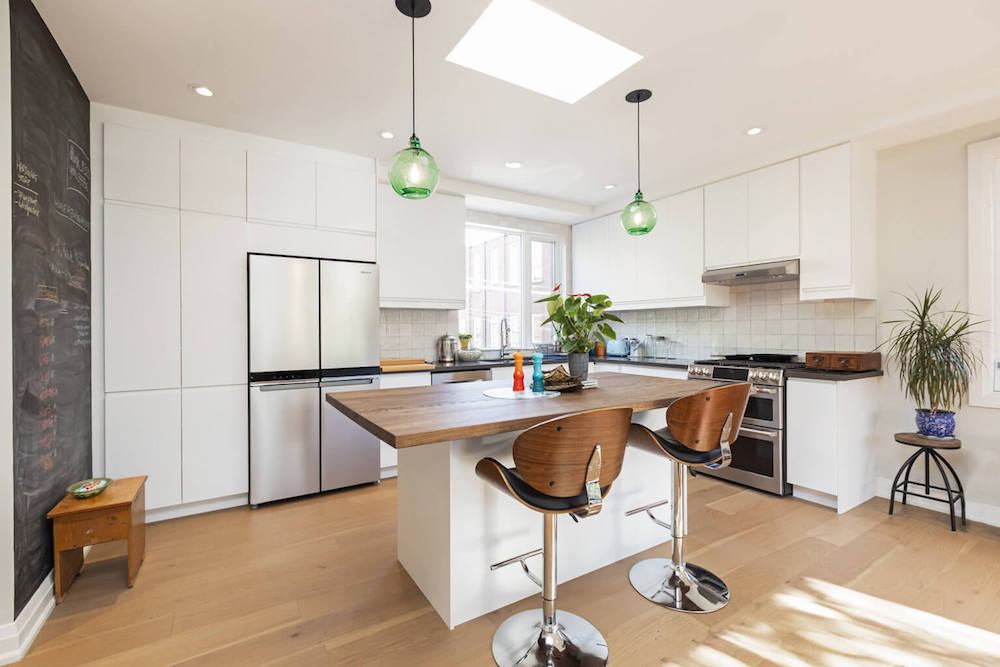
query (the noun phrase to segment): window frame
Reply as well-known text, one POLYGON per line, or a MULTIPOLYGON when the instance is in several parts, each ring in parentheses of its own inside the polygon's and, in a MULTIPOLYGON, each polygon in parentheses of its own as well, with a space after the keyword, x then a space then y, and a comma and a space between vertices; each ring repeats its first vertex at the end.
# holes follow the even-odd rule
MULTIPOLYGON (((520 297, 521 332, 520 341, 510 341, 511 349, 532 349, 535 344, 532 340, 531 307, 532 303, 531 286, 531 247, 533 241, 555 243, 554 272, 554 285, 563 285, 560 293, 565 293, 566 241, 562 236, 521 228, 466 221, 465 230, 471 227, 513 235, 518 235, 520 239, 521 256, 520 297)), ((467 272, 466 285, 469 276, 467 272)))
POLYGON ((1000 294, 996 284, 1000 276, 1000 261, 997 256, 997 237, 1000 225, 1000 204, 997 200, 1000 189, 1000 138, 968 144, 968 306, 970 311, 986 321, 975 338, 985 365, 985 372, 978 373, 970 385, 969 404, 977 407, 1000 408, 1000 392, 998 388, 998 348, 1000 344, 1000 328, 996 326, 1000 294))

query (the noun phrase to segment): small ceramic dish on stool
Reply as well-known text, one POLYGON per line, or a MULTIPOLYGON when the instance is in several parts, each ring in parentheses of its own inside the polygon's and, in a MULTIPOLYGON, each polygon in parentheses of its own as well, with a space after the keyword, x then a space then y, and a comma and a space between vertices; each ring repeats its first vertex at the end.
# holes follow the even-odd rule
POLYGON ((92 478, 76 482, 67 487, 66 492, 78 499, 83 499, 95 496, 104 491, 111 483, 111 478, 92 478))

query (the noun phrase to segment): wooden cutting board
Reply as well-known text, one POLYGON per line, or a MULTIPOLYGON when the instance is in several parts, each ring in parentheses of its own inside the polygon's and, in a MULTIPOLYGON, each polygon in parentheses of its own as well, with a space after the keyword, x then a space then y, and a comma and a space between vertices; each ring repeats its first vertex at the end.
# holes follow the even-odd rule
POLYGON ((436 367, 422 359, 381 359, 380 366, 383 373, 411 371, 427 371, 432 370, 436 367))

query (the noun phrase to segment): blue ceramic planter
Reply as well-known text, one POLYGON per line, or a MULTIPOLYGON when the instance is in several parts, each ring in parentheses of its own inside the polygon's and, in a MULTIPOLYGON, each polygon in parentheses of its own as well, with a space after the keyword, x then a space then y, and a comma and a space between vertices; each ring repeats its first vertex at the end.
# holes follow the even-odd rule
POLYGON ((941 411, 933 412, 929 410, 916 409, 916 423, 918 428, 918 432, 922 435, 943 438, 948 438, 952 437, 955 429, 955 413, 948 411, 941 411))

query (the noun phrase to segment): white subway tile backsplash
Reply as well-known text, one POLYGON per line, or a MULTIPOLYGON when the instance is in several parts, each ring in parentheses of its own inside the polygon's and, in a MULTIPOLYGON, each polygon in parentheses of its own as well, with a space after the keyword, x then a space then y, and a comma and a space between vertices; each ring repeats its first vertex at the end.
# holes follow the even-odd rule
POLYGON ((838 336, 854 336, 854 319, 849 319, 839 318, 835 320, 835 334, 838 336))
POLYGON ((447 333, 458 335, 458 311, 452 311, 428 309, 380 309, 380 357, 385 358, 421 358, 432 361, 436 358, 438 337, 447 333))

